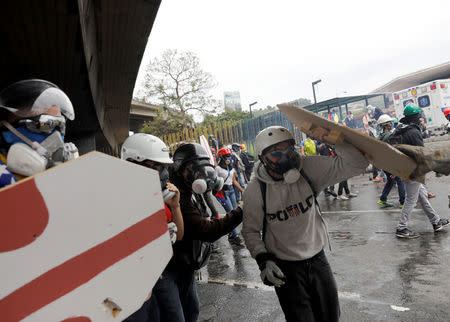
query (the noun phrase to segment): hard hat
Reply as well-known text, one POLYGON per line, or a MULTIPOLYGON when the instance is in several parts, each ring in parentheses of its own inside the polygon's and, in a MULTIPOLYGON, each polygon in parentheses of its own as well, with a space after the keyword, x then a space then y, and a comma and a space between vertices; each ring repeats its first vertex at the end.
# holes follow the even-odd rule
POLYGON ((241 144, 240 149, 242 150, 246 150, 246 145, 245 144, 241 144))
POLYGON ((255 139, 255 149, 258 156, 262 155, 263 151, 267 148, 275 144, 289 140, 291 140, 295 143, 294 139, 291 133, 285 128, 281 126, 271 126, 264 129, 259 132, 255 139))
POLYGON ((403 112, 404 116, 408 116, 420 113, 421 110, 420 109, 417 105, 413 103, 410 103, 405 107, 403 112))
POLYGON ((391 122, 393 121, 393 117, 392 119, 388 114, 382 114, 379 118, 377 122, 377 124, 381 125, 382 124, 386 123, 391 122))
POLYGON ((64 115, 67 119, 72 120, 75 118, 73 106, 67 95, 53 83, 39 79, 29 79, 14 83, 3 89, 0 93, 0 108, 2 108, 21 118, 29 118, 44 114, 50 114, 49 111, 54 112, 55 106, 58 110, 58 115, 64 115))
POLYGON ((448 107, 443 110, 444 116, 446 116, 447 117, 450 113, 450 107, 448 107))
POLYGON ((220 157, 223 157, 227 155, 231 155, 232 153, 231 149, 227 148, 223 148, 219 150, 218 151, 217 155, 220 157))
POLYGON ((126 139, 122 146, 121 153, 121 159, 126 160, 130 159, 136 161, 141 162, 147 160, 149 160, 165 164, 172 164, 173 162, 170 158, 169 153, 169 149, 163 141, 157 137, 149 134, 141 133, 137 133, 130 136, 126 139))

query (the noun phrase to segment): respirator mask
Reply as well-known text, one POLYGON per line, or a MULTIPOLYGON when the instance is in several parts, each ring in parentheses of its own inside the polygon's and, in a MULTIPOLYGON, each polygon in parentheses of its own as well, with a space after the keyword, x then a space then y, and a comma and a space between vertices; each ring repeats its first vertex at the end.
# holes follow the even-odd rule
POLYGON ((300 156, 295 150, 294 146, 290 146, 284 151, 280 150, 276 150, 265 154, 266 165, 269 169, 277 174, 282 175, 286 183, 290 184, 296 182, 300 177, 300 172, 298 169, 300 165, 300 156), (268 155, 278 160, 275 162, 271 161, 268 157, 268 155))
POLYGON ((23 126, 16 129, 9 123, 1 120, 0 124, 4 125, 9 131, 2 132, 3 140, 9 145, 9 149, 7 153, 7 162, 8 168, 13 172, 25 176, 32 176, 49 168, 66 161, 78 157, 78 150, 73 143, 64 143, 64 137, 62 133, 55 128, 59 126, 59 122, 53 122, 54 127, 51 129, 51 122, 42 125, 45 132, 35 132, 29 129, 40 126, 30 121, 30 126, 25 125, 27 120, 21 120, 23 126))
POLYGON ((166 202, 171 199, 175 196, 175 192, 168 190, 166 186, 169 181, 169 173, 168 166, 164 164, 155 164, 151 165, 144 163, 139 163, 144 166, 152 169, 158 171, 159 175, 160 182, 162 194, 164 202, 166 202))
POLYGON ((192 191, 197 194, 203 194, 208 191, 218 191, 222 189, 223 185, 223 178, 217 178, 214 168, 211 164, 199 163, 195 161, 189 165, 187 169, 188 171, 188 180, 191 184, 192 191))

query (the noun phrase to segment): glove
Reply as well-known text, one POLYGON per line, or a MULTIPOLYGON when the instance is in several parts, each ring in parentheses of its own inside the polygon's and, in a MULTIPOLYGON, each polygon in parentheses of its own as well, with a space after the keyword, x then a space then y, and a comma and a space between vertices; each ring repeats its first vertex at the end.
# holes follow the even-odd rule
POLYGON ((276 264, 274 260, 276 259, 274 255, 270 253, 261 253, 256 256, 256 260, 261 271, 260 277, 265 285, 279 287, 285 284, 285 276, 281 270, 276 264))
POLYGON ((176 241, 177 237, 176 233, 177 231, 177 227, 175 223, 173 222, 169 222, 168 224, 168 228, 170 236, 171 243, 174 244, 176 241))
POLYGON ((285 277, 283 273, 279 267, 273 261, 269 260, 266 263, 266 265, 265 269, 261 272, 260 276, 264 284, 271 286, 279 287, 285 284, 285 277))

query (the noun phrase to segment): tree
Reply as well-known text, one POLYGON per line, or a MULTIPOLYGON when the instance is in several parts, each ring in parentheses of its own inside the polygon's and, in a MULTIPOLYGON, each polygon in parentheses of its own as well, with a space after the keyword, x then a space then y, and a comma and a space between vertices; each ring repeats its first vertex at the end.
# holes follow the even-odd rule
POLYGON ((232 123, 240 121, 245 119, 249 119, 250 117, 250 113, 245 111, 226 110, 226 111, 218 115, 214 115, 210 114, 205 115, 204 119, 202 123, 202 126, 215 125, 219 122, 226 121, 226 122, 231 121, 232 123))
POLYGON ((192 116, 178 112, 174 111, 171 112, 169 118, 169 113, 163 109, 159 109, 156 116, 152 121, 144 122, 141 132, 151 134, 161 138, 164 135, 180 132, 181 131, 188 127, 188 128, 193 127, 193 121, 192 116))
POLYGON ((291 102, 291 103, 300 107, 307 106, 312 104, 311 100, 310 100, 306 98, 300 98, 298 99, 291 102))
POLYGON ((160 58, 156 58, 150 61, 147 66, 142 87, 141 95, 148 100, 156 99, 160 105, 164 107, 171 117, 173 114, 171 109, 178 111, 182 114, 186 114, 189 111, 196 111, 204 114, 214 110, 217 106, 217 102, 208 92, 216 86, 212 75, 202 70, 199 59, 193 52, 180 52, 170 49, 163 52, 160 58))

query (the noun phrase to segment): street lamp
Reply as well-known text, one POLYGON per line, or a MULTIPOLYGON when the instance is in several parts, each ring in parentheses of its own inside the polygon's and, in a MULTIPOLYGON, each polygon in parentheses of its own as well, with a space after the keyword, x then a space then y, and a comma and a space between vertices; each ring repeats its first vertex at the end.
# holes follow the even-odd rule
POLYGON ((312 81, 312 86, 314 99, 315 113, 318 114, 317 105, 316 99, 315 90, 314 86, 320 82, 321 82, 321 79, 320 79, 318 80, 317 80, 313 82, 312 81))
POLYGON ((252 112, 251 107, 256 104, 257 104, 257 101, 254 102, 250 104, 249 103, 250 114, 250 118, 252 118, 252 112))

